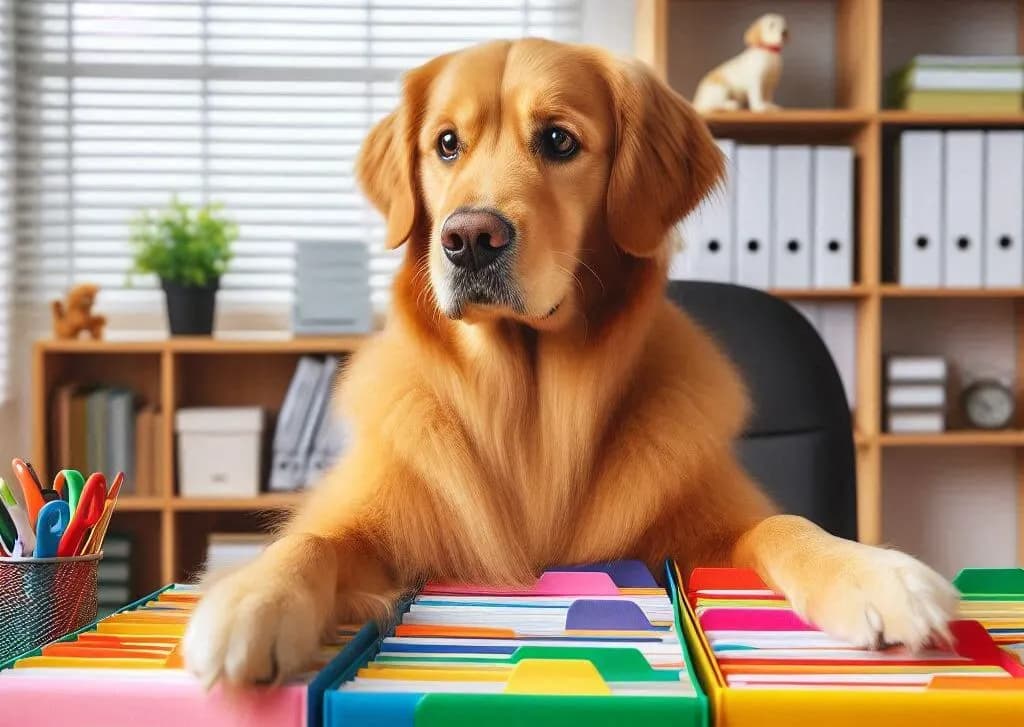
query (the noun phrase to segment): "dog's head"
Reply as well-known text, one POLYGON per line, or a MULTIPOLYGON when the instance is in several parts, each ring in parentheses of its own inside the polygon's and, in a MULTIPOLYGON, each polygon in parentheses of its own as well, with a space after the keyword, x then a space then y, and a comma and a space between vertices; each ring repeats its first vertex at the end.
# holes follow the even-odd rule
POLYGON ((387 218, 387 245, 394 247, 413 237, 423 253, 409 263, 426 266, 437 307, 447 316, 471 321, 488 317, 510 318, 545 330, 562 325, 582 294, 576 281, 597 246, 616 250, 617 257, 651 258, 664 251, 669 230, 717 183, 722 171, 721 156, 703 122, 685 101, 642 65, 620 61, 597 49, 530 39, 513 42, 494 42, 438 58, 406 75, 400 107, 371 130, 358 163, 358 178, 369 197, 387 218))
POLYGON ((744 42, 749 47, 764 47, 778 50, 782 48, 788 39, 788 30, 785 18, 778 14, 771 13, 760 16, 744 33, 744 42))

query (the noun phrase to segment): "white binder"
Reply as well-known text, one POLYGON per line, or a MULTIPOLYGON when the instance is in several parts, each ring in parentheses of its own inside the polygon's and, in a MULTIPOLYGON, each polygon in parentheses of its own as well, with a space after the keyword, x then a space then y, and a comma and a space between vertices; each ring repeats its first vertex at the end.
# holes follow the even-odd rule
POLYGON ((739 284, 757 288, 767 288, 771 285, 772 151, 771 146, 741 145, 736 148, 736 272, 736 280, 739 284))
POLYGON ((899 165, 900 188, 899 213, 899 264, 898 277, 900 284, 907 286, 932 287, 941 284, 941 214, 943 169, 942 158, 943 145, 941 131, 908 131, 902 133, 900 140, 899 165))
POLYGON ((670 273, 671 279, 686 278, 730 282, 734 279, 734 234, 733 230, 735 213, 734 196, 735 142, 731 140, 715 140, 726 158, 725 180, 720 188, 685 220, 682 231, 684 246, 681 260, 674 260, 670 273))
POLYGON ((813 287, 847 287, 852 284, 853 244, 853 151, 851 147, 824 146, 814 148, 814 184, 812 262, 813 268, 812 283, 813 287))
POLYGON ((778 146, 773 149, 773 267, 772 286, 780 288, 808 288, 811 283, 811 174, 812 155, 810 146, 778 146))
POLYGON ((980 287, 982 283, 982 170, 984 138, 983 132, 958 130, 945 133, 944 165, 943 280, 946 287, 980 287))
POLYGON ((1024 131, 988 131, 985 142, 985 178, 983 232, 983 284, 987 287, 1010 287, 1024 285, 1024 183, 1024 131))
POLYGON ((831 355, 841 378, 848 403, 851 409, 855 408, 856 398, 857 344, 856 346, 857 321, 856 304, 847 302, 821 303, 819 311, 819 332, 831 355))

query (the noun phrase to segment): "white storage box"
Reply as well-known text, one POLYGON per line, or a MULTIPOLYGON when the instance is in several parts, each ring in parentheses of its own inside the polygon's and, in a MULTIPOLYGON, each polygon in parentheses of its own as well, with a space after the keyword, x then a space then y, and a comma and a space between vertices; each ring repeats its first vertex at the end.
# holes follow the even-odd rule
POLYGON ((184 496, 215 496, 248 497, 259 495, 260 485, 261 448, 264 424, 263 410, 257 407, 211 407, 207 408, 185 408, 177 410, 175 426, 178 437, 178 479, 179 493, 184 496))

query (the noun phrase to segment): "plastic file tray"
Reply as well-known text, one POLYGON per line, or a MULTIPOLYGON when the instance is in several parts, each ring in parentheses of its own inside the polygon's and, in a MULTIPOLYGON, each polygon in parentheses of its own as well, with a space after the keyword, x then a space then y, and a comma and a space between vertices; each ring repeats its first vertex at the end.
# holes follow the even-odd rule
MULTIPOLYGON (((907 727, 912 724, 930 727, 1007 727, 1024 724, 1024 679, 1000 679, 1000 684, 992 686, 981 684, 978 678, 944 678, 934 687, 922 691, 815 689, 733 689, 727 686, 709 644, 699 626, 695 612, 684 594, 680 593, 677 598, 682 607, 682 629, 698 677, 708 698, 712 723, 717 727, 907 727)), ((679 585, 683 582, 677 568, 675 582, 679 585)))
MULTIPOLYGON (((342 650, 309 682, 239 692, 216 687, 208 692, 198 681, 182 680, 161 683, 120 680, 112 677, 107 681, 72 679, 49 675, 28 681, 3 680, 2 673, 18 660, 41 653, 40 647, 0 665, 0 725, 6 725, 4 717, 18 718, 13 724, 28 726, 73 725, 77 727, 117 727, 135 725, 148 727, 319 727, 322 723, 322 696, 329 685, 335 683, 347 663, 346 650, 342 650)), ((120 609, 116 613, 135 610, 173 587, 169 585, 120 609)), ((57 641, 73 641, 79 634, 94 630, 100 620, 57 641)))
MULTIPOLYGON (((547 727, 577 725, 589 727, 632 725, 647 727, 708 727, 707 700, 694 676, 693 665, 683 646, 683 660, 695 690, 694 697, 579 696, 524 694, 444 694, 345 693, 330 689, 324 695, 324 727, 342 727, 356 723, 378 727, 450 727, 459 725, 497 727, 547 727)), ((335 687, 353 678, 357 671, 375 657, 379 650, 382 636, 374 624, 368 624, 346 648, 349 661, 335 687)), ((670 595, 674 607, 677 633, 680 628, 680 606, 671 568, 666 564, 670 595)))

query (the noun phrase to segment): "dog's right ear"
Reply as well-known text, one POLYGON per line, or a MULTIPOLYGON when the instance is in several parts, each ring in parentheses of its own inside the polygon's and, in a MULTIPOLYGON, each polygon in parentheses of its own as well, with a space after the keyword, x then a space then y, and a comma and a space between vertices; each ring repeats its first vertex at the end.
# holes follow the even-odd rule
POLYGON ((764 19, 763 15, 757 19, 748 27, 743 36, 745 45, 748 47, 755 47, 761 44, 761 25, 764 19))
POLYGON ((417 143, 419 127, 430 85, 447 60, 447 56, 441 56, 410 72, 404 77, 402 97, 397 108, 374 126, 362 146, 355 169, 357 179, 367 197, 386 218, 387 228, 385 245, 390 249, 397 248, 410 237, 417 218, 422 214, 423 208, 417 177, 418 156, 417 143))

